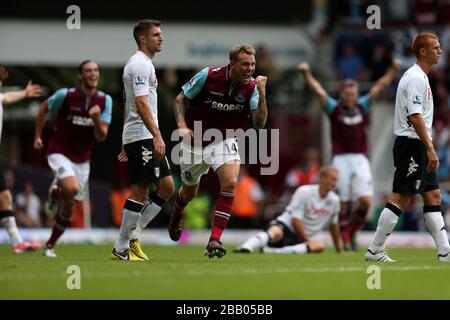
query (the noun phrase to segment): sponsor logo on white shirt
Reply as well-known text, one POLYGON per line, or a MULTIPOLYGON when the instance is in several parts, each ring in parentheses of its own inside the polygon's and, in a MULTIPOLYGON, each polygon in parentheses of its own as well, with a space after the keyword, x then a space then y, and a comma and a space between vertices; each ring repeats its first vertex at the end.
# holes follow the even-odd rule
POLYGON ((136 76, 135 79, 135 85, 137 86, 141 85, 145 85, 147 77, 145 76, 136 76))
POLYGON ((421 105, 422 103, 420 97, 417 95, 416 94, 413 98, 413 104, 416 104, 421 105))

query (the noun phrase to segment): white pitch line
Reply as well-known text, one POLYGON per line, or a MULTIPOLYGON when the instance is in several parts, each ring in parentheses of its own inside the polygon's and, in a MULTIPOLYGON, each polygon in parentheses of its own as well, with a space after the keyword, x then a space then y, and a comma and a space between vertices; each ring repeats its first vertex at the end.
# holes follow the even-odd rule
MULTIPOLYGON (((357 272, 366 273, 367 267, 327 267, 325 268, 278 268, 265 270, 250 268, 235 270, 221 270, 219 269, 206 271, 186 270, 176 273, 177 276, 193 276, 191 277, 210 275, 227 275, 246 274, 250 275, 263 274, 310 273, 334 273, 357 272)), ((173 276, 173 273, 165 271, 157 271, 143 272, 138 270, 111 272, 93 272, 83 273, 83 269, 81 266, 81 278, 125 278, 144 277, 148 278, 166 276, 173 276)), ((10 280, 19 281, 26 281, 36 279, 65 279, 70 275, 60 272, 57 274, 16 273, 0 274, 0 281, 6 281, 10 280)), ((396 266, 377 263, 376 265, 380 266, 381 271, 409 271, 432 270, 450 270, 450 266, 396 266)), ((368 263, 367 266, 375 264, 373 263, 368 263)))

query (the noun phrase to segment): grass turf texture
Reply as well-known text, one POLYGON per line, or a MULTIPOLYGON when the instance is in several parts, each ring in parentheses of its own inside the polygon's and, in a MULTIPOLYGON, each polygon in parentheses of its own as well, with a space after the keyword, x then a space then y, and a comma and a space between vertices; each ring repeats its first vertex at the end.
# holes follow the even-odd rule
POLYGON ((60 245, 56 247, 57 258, 53 259, 42 256, 42 252, 26 253, 15 256, 10 246, 2 245, 0 249, 0 299, 198 299, 370 299, 450 299, 450 264, 436 262, 436 249, 392 249, 387 253, 398 262, 388 264, 367 262, 363 261, 363 249, 356 253, 336 254, 331 248, 320 254, 297 255, 235 254, 229 245, 227 255, 221 259, 203 257, 203 246, 143 246, 144 251, 150 256, 149 262, 110 261, 111 245, 60 245), (65 283, 70 275, 65 272, 70 265, 79 265, 81 272, 81 290, 68 290, 65 283), (366 272, 369 265, 378 265, 381 269, 381 289, 368 290, 366 283, 371 274, 366 272))

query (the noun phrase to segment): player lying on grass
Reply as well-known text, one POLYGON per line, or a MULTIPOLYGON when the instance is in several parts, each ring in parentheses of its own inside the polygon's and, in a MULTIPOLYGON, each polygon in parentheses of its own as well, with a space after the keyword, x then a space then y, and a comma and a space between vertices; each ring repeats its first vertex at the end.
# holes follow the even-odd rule
POLYGON ((320 169, 320 177, 318 185, 305 185, 298 188, 295 192, 285 212, 270 222, 267 230, 259 233, 249 239, 234 251, 241 253, 251 253, 258 249, 262 249, 264 253, 296 253, 300 254, 305 253, 320 252, 325 249, 325 243, 318 237, 321 230, 328 225, 337 253, 341 252, 343 248, 340 242, 340 234, 338 220, 340 209, 340 201, 338 196, 334 191, 338 181, 338 173, 337 169, 331 166, 326 166, 320 169))

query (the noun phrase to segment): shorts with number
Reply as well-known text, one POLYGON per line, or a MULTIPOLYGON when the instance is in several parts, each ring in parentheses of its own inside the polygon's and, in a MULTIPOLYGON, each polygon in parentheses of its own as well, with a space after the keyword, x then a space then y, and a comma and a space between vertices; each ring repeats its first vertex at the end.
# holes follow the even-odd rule
POLYGON ((421 140, 401 136, 397 136, 394 145, 393 151, 395 171, 393 182, 393 192, 403 194, 417 194, 434 190, 439 189, 439 185, 436 173, 436 171, 431 172, 427 172, 426 168, 428 160, 426 154, 426 150, 424 145, 421 140))
POLYGON ((166 157, 163 159, 158 160, 153 157, 154 150, 153 139, 146 139, 137 141, 124 145, 124 147, 128 160, 128 169, 130 180, 130 184, 134 184, 145 183, 149 184, 153 182, 156 183, 162 178, 171 175, 170 166, 166 157))
POLYGON ((348 154, 339 154, 334 156, 332 163, 339 171, 339 179, 337 188, 341 201, 355 201, 360 198, 366 196, 373 196, 373 184, 369 161, 365 154, 350 153, 348 154))
POLYGON ((202 175, 207 174, 210 168, 211 168, 215 171, 221 166, 226 163, 234 161, 240 161, 240 157, 236 138, 230 138, 223 141, 211 144, 205 147, 195 146, 191 146, 181 142, 180 158, 181 178, 183 183, 189 186, 193 186, 199 183, 202 175))
POLYGON ((75 195, 74 200, 80 201, 84 199, 85 194, 88 183, 90 171, 90 162, 88 161, 81 163, 76 163, 72 161, 68 158, 62 154, 54 153, 56 154, 50 154, 47 159, 49 165, 54 174, 55 178, 59 181, 67 177, 75 177, 78 182, 80 187, 80 191, 75 195))

